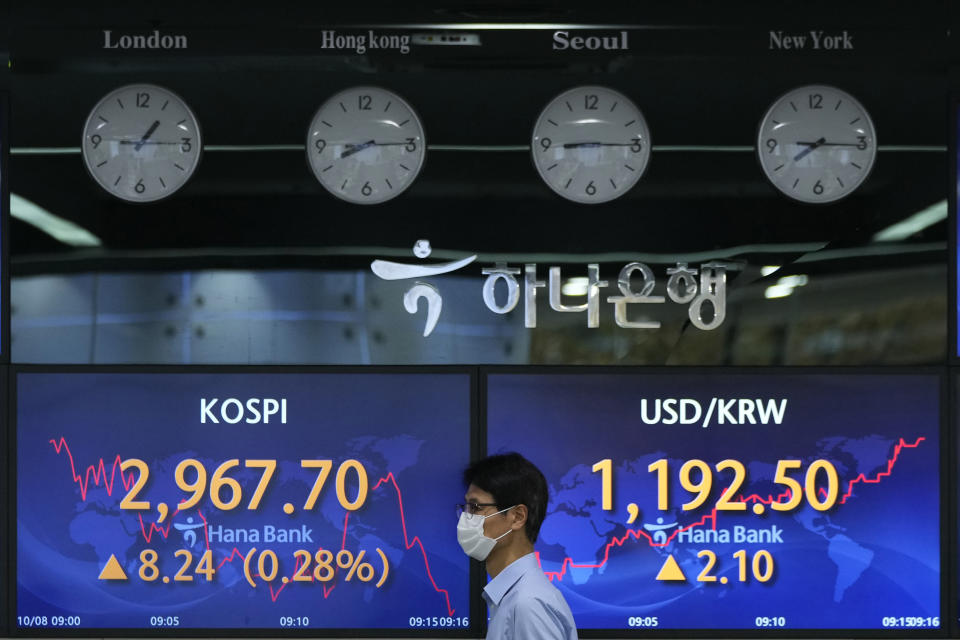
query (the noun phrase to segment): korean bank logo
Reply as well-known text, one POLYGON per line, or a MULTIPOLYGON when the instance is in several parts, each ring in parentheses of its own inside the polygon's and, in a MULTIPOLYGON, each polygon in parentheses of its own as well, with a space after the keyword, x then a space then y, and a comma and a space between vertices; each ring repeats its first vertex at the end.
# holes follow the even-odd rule
MULTIPOLYGON (((692 325, 702 330, 714 330, 723 324, 726 312, 726 274, 730 264, 712 261, 693 269, 684 262, 677 262, 675 267, 667 268, 666 296, 653 295, 657 277, 649 266, 640 262, 631 262, 620 270, 617 281, 620 295, 608 296, 606 302, 614 306, 614 319, 618 327, 629 329, 660 329, 660 321, 631 318, 630 310, 637 305, 666 303, 667 299, 677 304, 689 304, 688 313, 692 325)), ((524 324, 526 328, 537 328, 537 289, 547 288, 549 308, 558 313, 586 313, 588 329, 600 327, 601 289, 608 286, 608 280, 601 280, 599 264, 587 264, 587 278, 582 278, 587 300, 581 304, 566 304, 562 303, 563 283, 560 266, 548 267, 548 281, 538 279, 538 264, 527 263, 521 268, 501 261, 480 270, 486 278, 481 289, 483 301, 489 310, 498 314, 508 314, 518 306, 522 296, 524 303, 524 324), (498 303, 495 293, 497 285, 501 280, 506 287, 506 300, 498 303)), ((476 261, 476 254, 459 260, 430 264, 413 264, 377 259, 370 264, 372 272, 383 280, 414 280, 414 284, 403 294, 403 306, 409 314, 417 313, 421 299, 425 300, 427 313, 423 336, 429 336, 437 326, 444 304, 438 287, 417 279, 455 272, 476 261)), ((426 259, 433 253, 429 240, 421 239, 414 244, 413 253, 417 258, 426 259)))

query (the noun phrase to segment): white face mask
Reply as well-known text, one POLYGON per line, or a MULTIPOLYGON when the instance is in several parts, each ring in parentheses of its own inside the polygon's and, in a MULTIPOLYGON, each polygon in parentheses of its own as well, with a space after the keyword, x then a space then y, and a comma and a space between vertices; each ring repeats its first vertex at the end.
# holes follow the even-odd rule
POLYGON ((461 513, 457 528, 457 539, 464 552, 469 556, 483 562, 489 555, 499 539, 503 538, 512 531, 512 528, 497 538, 491 538, 484 535, 483 523, 486 518, 508 511, 516 506, 516 505, 489 515, 471 514, 465 512, 461 513))

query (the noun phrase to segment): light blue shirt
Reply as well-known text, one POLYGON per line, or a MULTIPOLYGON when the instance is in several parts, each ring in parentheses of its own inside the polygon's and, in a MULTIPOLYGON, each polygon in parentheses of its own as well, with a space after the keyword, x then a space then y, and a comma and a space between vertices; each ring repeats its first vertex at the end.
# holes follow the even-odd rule
POLYGON ((513 562, 485 586, 483 596, 489 608, 490 617, 486 640, 577 640, 577 629, 570 609, 560 592, 544 574, 533 552, 513 562))

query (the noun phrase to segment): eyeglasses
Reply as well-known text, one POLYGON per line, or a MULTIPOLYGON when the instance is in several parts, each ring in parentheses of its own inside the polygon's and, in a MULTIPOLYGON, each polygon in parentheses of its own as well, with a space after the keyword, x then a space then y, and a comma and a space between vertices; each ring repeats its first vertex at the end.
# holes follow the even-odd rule
POLYGON ((478 514, 484 509, 490 507, 496 507, 497 503, 484 503, 471 502, 464 504, 457 504, 456 506, 458 518, 463 513, 474 514, 478 514))

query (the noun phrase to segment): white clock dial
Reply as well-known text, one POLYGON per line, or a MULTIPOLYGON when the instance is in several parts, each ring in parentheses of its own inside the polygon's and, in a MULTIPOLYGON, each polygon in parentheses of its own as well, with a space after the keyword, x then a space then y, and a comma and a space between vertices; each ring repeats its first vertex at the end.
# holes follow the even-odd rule
POLYGON ((410 105, 395 93, 377 87, 355 87, 336 94, 322 105, 311 122, 307 137, 307 154, 310 167, 322 185, 334 195, 352 203, 375 204, 395 198, 412 184, 424 164, 426 144, 422 123, 410 105))
POLYGON ((82 152, 85 165, 95 181, 110 194, 129 202, 151 202, 171 196, 187 182, 197 167, 202 149, 202 140, 196 117, 181 98, 166 88, 145 84, 123 86, 109 93, 92 110, 83 128, 82 152))
POLYGON ((872 169, 876 156, 876 134, 870 117, 861 104, 849 94, 833 87, 821 85, 809 85, 792 90, 774 102, 760 122, 757 149, 763 171, 776 188, 791 198, 808 203, 822 203, 833 202, 850 194, 862 184, 872 169))
POLYGON ((644 173, 650 159, 650 134, 643 115, 630 99, 617 91, 597 86, 583 86, 566 91, 550 102, 541 113, 534 128, 531 147, 534 163, 541 177, 554 191, 566 198, 581 203, 601 203, 620 197, 632 188, 644 173))

